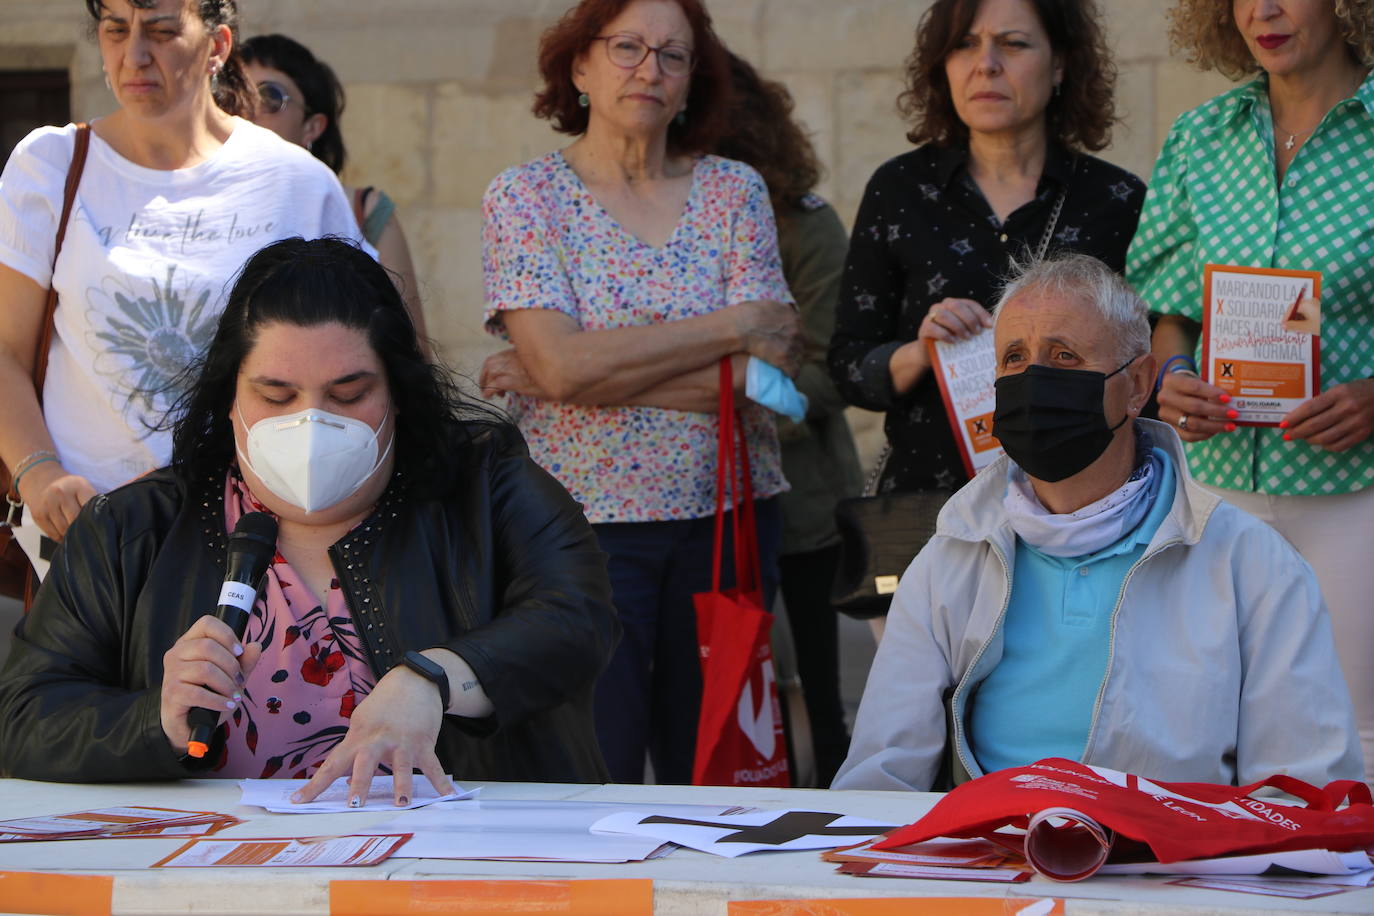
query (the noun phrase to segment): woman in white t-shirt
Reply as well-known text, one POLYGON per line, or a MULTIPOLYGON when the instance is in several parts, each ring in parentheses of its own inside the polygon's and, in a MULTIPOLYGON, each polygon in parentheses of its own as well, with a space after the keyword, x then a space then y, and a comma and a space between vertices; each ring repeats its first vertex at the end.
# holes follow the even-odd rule
POLYGON ((158 429, 177 396, 180 371, 209 345, 231 279, 254 251, 286 236, 359 235, 347 201, 333 174, 305 151, 250 123, 254 93, 236 53, 238 12, 234 0, 87 0, 108 83, 120 108, 93 123, 90 148, 59 258, 54 262, 55 239, 77 128, 38 128, 16 147, 0 177, 0 392, 0 457, 16 476, 27 516, 44 534, 59 540, 86 500, 169 461, 170 435, 158 429), (29 381, 49 284, 59 293, 41 409, 29 381))

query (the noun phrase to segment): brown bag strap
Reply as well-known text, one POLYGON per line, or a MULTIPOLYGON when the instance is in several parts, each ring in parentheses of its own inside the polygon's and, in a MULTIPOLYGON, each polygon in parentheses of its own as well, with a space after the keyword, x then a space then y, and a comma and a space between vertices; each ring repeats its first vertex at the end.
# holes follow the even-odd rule
MULTIPOLYGON (((53 269, 55 273, 57 260, 63 245, 67 228, 89 149, 91 129, 87 122, 78 123, 73 156, 65 184, 63 206, 56 234, 56 240, 53 258, 53 269)), ((49 352, 54 331, 55 313, 58 302, 57 290, 51 279, 45 306, 43 319, 34 360, 32 376, 38 401, 41 406, 49 352)))
MULTIPOLYGON (((91 133, 89 123, 81 122, 77 126, 74 150, 64 189, 64 201, 57 229, 53 259, 53 270, 55 274, 56 265, 65 237, 67 227, 88 153, 91 133)), ((49 352, 54 331, 55 313, 58 302, 58 295, 51 276, 42 322, 34 356, 32 375, 36 398, 41 408, 49 352)), ((15 512, 21 503, 13 475, 5 474, 8 479, 7 495, 10 506, 9 519, 13 523, 15 512)))

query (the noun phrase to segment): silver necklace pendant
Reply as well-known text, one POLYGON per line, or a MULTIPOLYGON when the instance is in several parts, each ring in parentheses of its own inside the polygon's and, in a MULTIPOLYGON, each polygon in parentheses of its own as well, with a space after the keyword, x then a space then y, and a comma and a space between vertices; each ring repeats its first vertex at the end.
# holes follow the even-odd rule
POLYGON ((1295 136, 1297 135, 1290 134, 1287 139, 1284 145, 1286 150, 1292 150, 1295 144, 1295 136))

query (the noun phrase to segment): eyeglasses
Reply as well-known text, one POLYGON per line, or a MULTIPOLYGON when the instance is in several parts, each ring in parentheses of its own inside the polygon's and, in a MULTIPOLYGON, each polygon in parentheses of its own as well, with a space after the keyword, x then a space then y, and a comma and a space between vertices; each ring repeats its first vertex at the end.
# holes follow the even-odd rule
POLYGON ((279 84, 269 81, 262 81, 257 86, 257 95, 266 113, 275 114, 280 112, 289 102, 296 101, 305 109, 304 103, 294 98, 279 84))
POLYGON ((599 36, 593 40, 606 42, 607 56, 613 64, 624 69, 634 69, 641 65, 651 51, 655 53, 659 69, 667 76, 679 77, 689 74, 694 67, 695 59, 691 50, 681 44, 671 43, 656 47, 650 46, 638 37, 628 34, 617 34, 608 36, 599 36))

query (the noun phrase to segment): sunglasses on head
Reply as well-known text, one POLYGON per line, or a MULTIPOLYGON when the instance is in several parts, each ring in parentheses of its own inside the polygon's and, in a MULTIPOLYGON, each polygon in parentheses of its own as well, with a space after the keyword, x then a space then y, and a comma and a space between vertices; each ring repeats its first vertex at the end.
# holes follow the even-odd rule
POLYGON ((272 114, 279 113, 290 101, 297 101, 279 84, 269 81, 263 81, 258 84, 257 89, 258 98, 265 112, 272 114))

